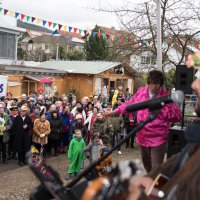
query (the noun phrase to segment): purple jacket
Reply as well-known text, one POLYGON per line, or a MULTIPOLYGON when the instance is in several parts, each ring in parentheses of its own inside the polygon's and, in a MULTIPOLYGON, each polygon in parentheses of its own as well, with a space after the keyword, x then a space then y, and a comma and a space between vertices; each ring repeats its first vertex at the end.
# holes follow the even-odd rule
MULTIPOLYGON (((156 147, 161 145, 166 142, 167 142, 168 138, 168 133, 170 125, 170 123, 180 121, 182 117, 182 115, 181 111, 175 103, 169 103, 171 104, 166 104, 161 110, 154 121, 150 122, 141 130, 137 132, 137 143, 142 146, 149 147, 156 147)), ((128 101, 123 104, 114 111, 118 114, 122 114, 126 113, 125 109, 127 105, 144 101, 151 99, 149 97, 148 86, 144 87, 142 87, 138 89, 138 90, 131 100, 128 101)), ((143 109, 145 110, 141 110, 137 111, 137 122, 138 122, 146 120, 150 112, 148 109, 143 109)), ((168 95, 168 92, 164 89, 162 89, 158 95, 155 97, 158 97, 168 95)))

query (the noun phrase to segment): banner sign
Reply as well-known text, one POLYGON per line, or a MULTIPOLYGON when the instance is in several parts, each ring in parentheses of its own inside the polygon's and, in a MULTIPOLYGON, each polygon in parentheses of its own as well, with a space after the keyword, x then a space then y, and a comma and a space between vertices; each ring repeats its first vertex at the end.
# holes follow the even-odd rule
POLYGON ((8 80, 7 82, 8 78, 7 76, 0 76, 0 97, 5 96, 6 96, 7 92, 7 84, 8 80))

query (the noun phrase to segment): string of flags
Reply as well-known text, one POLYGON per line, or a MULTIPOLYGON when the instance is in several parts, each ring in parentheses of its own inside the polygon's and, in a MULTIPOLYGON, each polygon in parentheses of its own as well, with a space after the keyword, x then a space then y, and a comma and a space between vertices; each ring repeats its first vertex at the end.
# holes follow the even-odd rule
MULTIPOLYGON (((0 14, 7 15, 15 18, 20 20, 24 22, 31 23, 48 28, 50 28, 54 29, 57 34, 57 30, 62 30, 79 34, 82 36, 92 36, 94 39, 95 37, 102 38, 108 40, 117 41, 120 43, 125 43, 129 41, 129 38, 123 37, 124 36, 119 36, 109 35, 104 33, 91 31, 92 30, 85 30, 78 28, 70 26, 64 25, 51 21, 38 18, 32 16, 6 9, 0 7, 0 14)), ((181 48, 181 46, 179 42, 171 42, 170 44, 166 42, 163 42, 163 47, 164 49, 169 47, 180 48, 181 48)), ((149 39, 139 40, 135 39, 135 43, 138 44, 142 43, 146 45, 147 46, 152 46, 152 41, 148 40, 149 39)), ((200 49, 200 42, 199 44, 195 43, 191 43, 190 46, 191 50, 200 49)))

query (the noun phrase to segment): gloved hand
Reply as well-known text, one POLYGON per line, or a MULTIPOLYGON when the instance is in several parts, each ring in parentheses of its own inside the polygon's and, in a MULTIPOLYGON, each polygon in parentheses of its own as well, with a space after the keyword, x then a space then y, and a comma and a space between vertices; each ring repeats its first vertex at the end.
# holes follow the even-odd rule
POLYGON ((45 134, 40 134, 40 138, 46 137, 45 136, 45 134))

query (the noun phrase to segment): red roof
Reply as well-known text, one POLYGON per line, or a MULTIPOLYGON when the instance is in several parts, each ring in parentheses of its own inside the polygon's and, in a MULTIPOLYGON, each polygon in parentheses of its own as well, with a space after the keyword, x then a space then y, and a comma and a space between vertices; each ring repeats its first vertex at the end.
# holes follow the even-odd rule
POLYGON ((65 30, 56 30, 61 34, 59 35, 66 36, 70 36, 75 38, 82 39, 83 36, 77 33, 64 31, 65 30))

